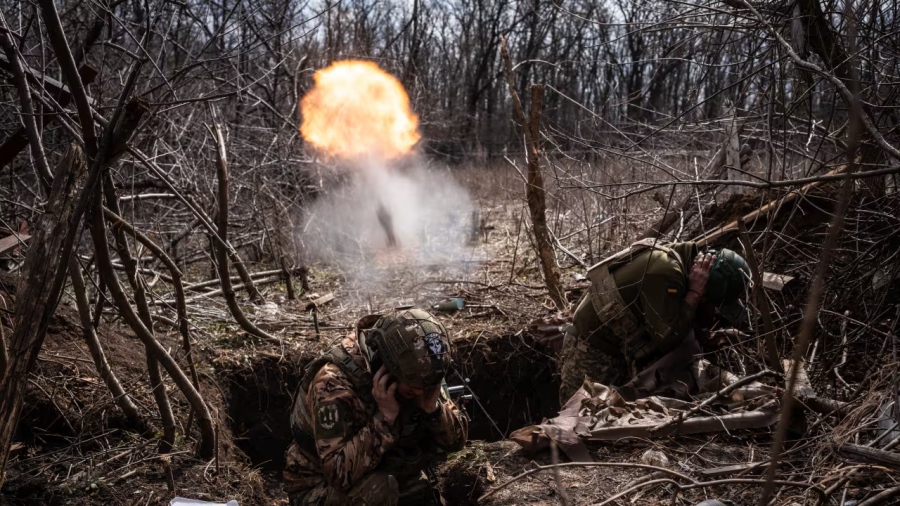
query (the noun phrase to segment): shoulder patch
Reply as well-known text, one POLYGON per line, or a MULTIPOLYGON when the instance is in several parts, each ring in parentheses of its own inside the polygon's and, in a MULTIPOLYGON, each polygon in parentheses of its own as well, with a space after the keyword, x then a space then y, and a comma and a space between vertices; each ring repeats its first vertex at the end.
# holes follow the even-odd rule
POLYGON ((346 416, 343 408, 343 404, 336 402, 319 405, 316 410, 316 420, 315 435, 316 439, 339 437, 344 436, 344 425, 347 420, 345 420, 346 416))
POLYGON ((678 294, 680 290, 678 286, 677 285, 673 283, 669 283, 667 287, 667 293, 672 294, 678 294))

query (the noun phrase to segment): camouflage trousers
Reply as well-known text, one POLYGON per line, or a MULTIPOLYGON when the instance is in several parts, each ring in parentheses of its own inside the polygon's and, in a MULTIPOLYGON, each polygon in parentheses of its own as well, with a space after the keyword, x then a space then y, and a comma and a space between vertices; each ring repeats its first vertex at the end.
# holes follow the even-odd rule
POLYGON ((397 506, 399 501, 399 485, 393 476, 383 472, 371 472, 346 492, 330 487, 324 482, 312 489, 290 496, 290 506, 338 506, 347 505, 372 506, 397 506))
POLYGON ((560 398, 560 403, 564 404, 584 383, 586 379, 592 382, 601 383, 608 386, 619 386, 628 381, 631 376, 627 360, 623 352, 611 353, 604 351, 609 347, 600 345, 598 331, 589 336, 583 336, 571 325, 564 338, 563 345, 559 357, 561 375, 560 398))
POLYGON ((341 506, 345 505, 376 506, 426 506, 439 505, 440 501, 430 482, 423 472, 414 473, 399 480, 394 473, 377 469, 366 475, 348 490, 344 491, 329 487, 320 474, 310 472, 312 467, 310 461, 299 448, 296 443, 292 443, 286 455, 285 486, 290 498, 290 506, 341 506))

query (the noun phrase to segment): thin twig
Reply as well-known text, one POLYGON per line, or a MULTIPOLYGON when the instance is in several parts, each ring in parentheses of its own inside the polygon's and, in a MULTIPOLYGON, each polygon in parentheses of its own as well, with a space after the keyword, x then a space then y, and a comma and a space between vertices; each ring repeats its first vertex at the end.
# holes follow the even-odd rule
POLYGON ((550 465, 539 465, 512 478, 492 489, 479 498, 483 501, 509 485, 526 477, 541 471, 549 470, 557 467, 561 468, 566 467, 619 467, 624 468, 647 469, 664 473, 673 476, 691 483, 697 483, 694 479, 672 470, 651 465, 631 463, 603 462, 570 462, 550 465))

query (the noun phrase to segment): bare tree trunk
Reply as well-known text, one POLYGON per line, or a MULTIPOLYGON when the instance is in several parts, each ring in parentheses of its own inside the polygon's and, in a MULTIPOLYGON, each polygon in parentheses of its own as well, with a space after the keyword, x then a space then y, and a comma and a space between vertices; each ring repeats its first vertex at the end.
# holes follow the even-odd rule
POLYGON ((32 369, 46 334, 50 319, 55 311, 61 292, 67 264, 64 260, 71 250, 74 234, 70 234, 70 228, 76 227, 80 218, 78 201, 88 172, 81 150, 74 146, 69 149, 58 168, 44 213, 32 238, 25 263, 24 274, 17 290, 12 336, 10 343, 10 359, 7 372, 0 384, 0 486, 5 480, 5 470, 23 402, 28 375, 32 369))
POLYGON ((524 130, 528 157, 528 172, 526 186, 526 196, 537 248, 546 285, 552 299, 558 310, 565 310, 568 306, 562 286, 546 220, 546 201, 540 165, 541 150, 539 143, 539 125, 541 104, 543 95, 543 85, 532 84, 530 121, 527 121, 521 102, 515 89, 515 81, 505 39, 501 39, 501 53, 516 114, 524 130))
POLYGON ((186 398, 191 407, 197 415, 201 430, 201 437, 198 452, 202 458, 211 458, 214 448, 214 428, 209 410, 198 389, 194 387, 179 365, 156 339, 134 311, 114 272, 106 239, 106 229, 102 212, 102 205, 99 193, 94 196, 93 208, 90 217, 91 233, 95 247, 98 270, 107 285, 110 294, 121 315, 145 346, 151 350, 154 356, 165 369, 186 398))
MULTIPOLYGON (((174 445, 176 430, 175 420, 171 405, 163 381, 158 362, 150 348, 145 346, 146 360, 152 393, 158 408, 163 426, 163 433, 159 448, 159 453, 169 453, 174 445)), ((134 293, 134 301, 143 325, 152 332, 152 316, 150 312, 143 280, 138 272, 137 262, 131 254, 127 239, 121 227, 113 227, 113 234, 116 244, 118 254, 125 268, 127 278, 134 293)), ((106 171, 103 176, 103 189, 107 203, 116 215, 120 214, 118 198, 115 192, 111 175, 106 171)))
MULTIPOLYGON (((166 254, 164 250, 144 234, 135 229, 122 218, 108 209, 104 208, 104 216, 112 223, 114 227, 119 228, 146 247, 168 268, 174 288, 176 303, 176 309, 178 317, 178 328, 183 340, 183 349, 187 360, 192 383, 199 392, 199 377, 192 356, 192 347, 186 308, 185 292, 182 280, 183 275, 176 265, 173 259, 166 254)), ((192 425, 188 422, 187 426, 192 425)))
POLYGON ((232 315, 242 329, 250 334, 275 343, 280 344, 281 340, 260 329, 248 319, 236 301, 234 289, 230 277, 228 265, 228 253, 225 246, 227 242, 228 222, 229 176, 225 146, 224 141, 214 108, 210 105, 210 111, 214 121, 213 134, 217 149, 218 208, 216 220, 221 243, 215 242, 214 247, 218 271, 223 293, 228 307, 232 315))
POLYGON ((128 420, 131 425, 136 427, 143 425, 141 418, 136 407, 116 376, 107 360, 101 344, 93 327, 91 311, 86 292, 85 282, 81 272, 81 268, 73 254, 69 259, 69 274, 72 281, 76 304, 78 310, 84 338, 100 378, 105 382, 116 403, 128 420))

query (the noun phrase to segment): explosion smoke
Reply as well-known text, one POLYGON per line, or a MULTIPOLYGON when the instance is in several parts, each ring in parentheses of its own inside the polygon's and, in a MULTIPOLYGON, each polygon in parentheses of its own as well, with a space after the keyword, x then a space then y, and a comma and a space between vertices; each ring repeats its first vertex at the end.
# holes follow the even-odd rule
POLYGON ((303 120, 300 131, 306 141, 335 161, 333 175, 324 195, 308 207, 302 236, 307 252, 313 259, 335 262, 355 281, 377 282, 381 276, 407 272, 412 265, 424 263, 452 264, 464 256, 469 236, 469 220, 473 207, 467 192, 447 174, 431 170, 411 150, 420 138, 417 116, 411 111, 408 97, 400 82, 370 62, 342 61, 314 74, 315 87, 300 101, 303 120), (390 265, 386 272, 378 266, 390 265))

